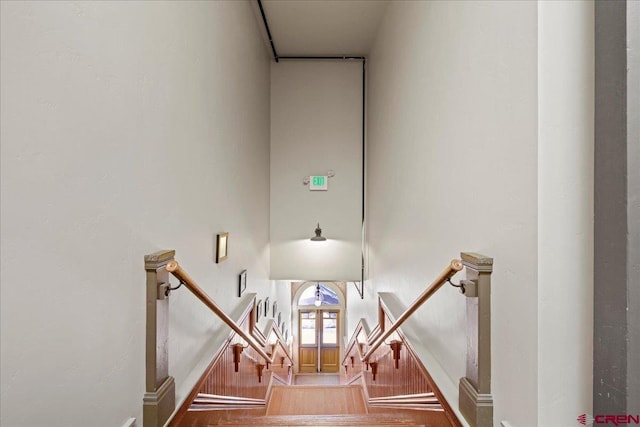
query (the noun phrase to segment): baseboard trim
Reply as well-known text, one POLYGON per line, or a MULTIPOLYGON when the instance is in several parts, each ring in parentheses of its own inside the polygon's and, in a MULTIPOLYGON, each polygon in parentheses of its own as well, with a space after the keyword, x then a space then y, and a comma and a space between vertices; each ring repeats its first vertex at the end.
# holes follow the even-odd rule
POLYGON ((163 427, 173 413, 175 408, 175 382, 173 377, 169 376, 155 392, 148 392, 144 394, 143 401, 143 427, 163 427))
POLYGON ((471 427, 493 427, 493 398, 491 394, 480 394, 466 377, 460 378, 459 389, 459 409, 471 427))

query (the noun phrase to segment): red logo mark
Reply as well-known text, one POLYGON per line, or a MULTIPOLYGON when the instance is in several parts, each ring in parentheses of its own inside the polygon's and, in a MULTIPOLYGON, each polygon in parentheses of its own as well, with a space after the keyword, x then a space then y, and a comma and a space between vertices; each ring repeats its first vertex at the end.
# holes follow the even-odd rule
POLYGON ((591 415, 587 414, 581 414, 577 419, 577 421, 581 423, 583 425, 588 425, 593 424, 595 420, 591 415))
POLYGON ((616 426, 629 425, 633 424, 640 425, 640 414, 632 415, 609 415, 611 414, 604 415, 600 414, 595 416, 595 418, 589 414, 581 414, 577 419, 578 422, 583 425, 600 424, 610 424, 616 426))

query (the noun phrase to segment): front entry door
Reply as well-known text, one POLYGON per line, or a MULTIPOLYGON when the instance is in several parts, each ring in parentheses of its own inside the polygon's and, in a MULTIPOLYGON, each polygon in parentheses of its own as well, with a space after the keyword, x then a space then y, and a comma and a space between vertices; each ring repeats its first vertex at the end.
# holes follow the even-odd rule
POLYGON ((339 372, 339 333, 338 329, 339 321, 339 310, 299 310, 299 335, 300 339, 299 350, 299 372, 339 372))

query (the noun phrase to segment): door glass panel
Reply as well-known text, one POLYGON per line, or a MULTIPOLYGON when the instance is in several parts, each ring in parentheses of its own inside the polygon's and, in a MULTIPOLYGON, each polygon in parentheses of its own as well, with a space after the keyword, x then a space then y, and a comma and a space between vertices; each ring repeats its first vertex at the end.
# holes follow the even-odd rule
POLYGON ((302 312, 300 315, 300 331, 301 329, 300 344, 303 345, 308 345, 316 343, 316 312, 302 312))
POLYGON ((337 312, 323 312, 322 327, 322 344, 326 344, 337 345, 337 312))

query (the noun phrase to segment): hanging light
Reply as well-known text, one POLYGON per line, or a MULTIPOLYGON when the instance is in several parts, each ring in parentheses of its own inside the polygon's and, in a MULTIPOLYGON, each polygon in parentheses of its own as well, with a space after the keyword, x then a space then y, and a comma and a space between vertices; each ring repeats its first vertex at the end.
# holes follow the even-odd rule
POLYGON ((315 298, 314 305, 317 307, 321 306, 323 298, 321 292, 319 283, 317 283, 315 295, 315 298))
POLYGON ((315 236, 311 237, 310 240, 313 241, 326 241, 326 238, 321 235, 322 230, 321 229, 318 222, 316 229, 315 230, 315 236))

